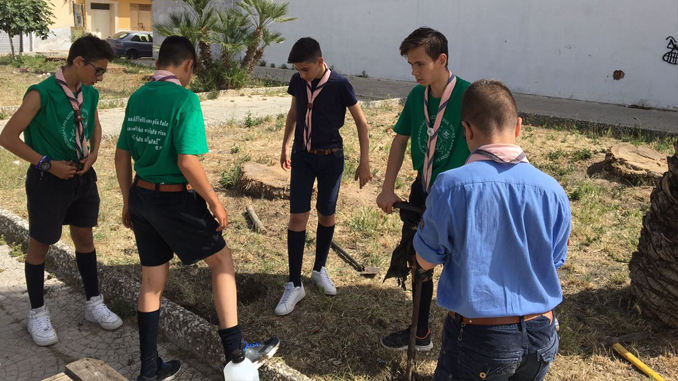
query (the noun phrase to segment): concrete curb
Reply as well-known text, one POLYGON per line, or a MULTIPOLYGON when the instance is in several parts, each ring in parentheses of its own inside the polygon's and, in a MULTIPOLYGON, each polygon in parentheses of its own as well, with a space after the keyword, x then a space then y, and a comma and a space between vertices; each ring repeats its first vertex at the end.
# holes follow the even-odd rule
MULTIPOLYGON (((160 329, 164 337, 190 353, 198 360, 205 363, 218 370, 223 361, 223 350, 215 326, 177 304, 163 297, 160 324, 160 329)), ((107 300, 113 300, 130 308, 136 310, 138 292, 140 284, 114 268, 110 266, 99 264, 98 268, 100 281, 101 292, 107 300)), ((47 265, 50 271, 54 273, 63 281, 72 285, 80 285, 80 278, 75 259, 74 249, 68 245, 60 242, 51 246, 47 258, 47 265)), ((28 222, 0 206, 0 234, 3 234, 8 242, 22 243, 27 244, 29 239, 28 222)), ((295 380, 304 381, 311 379, 280 361, 275 361, 266 362, 260 369, 260 373, 263 379, 287 381, 295 380)))
MULTIPOLYGON (((285 91, 286 94, 287 87, 283 86, 277 87, 247 88, 232 90, 221 90, 216 93, 216 98, 230 96, 232 97, 237 96, 264 95, 270 92, 285 91)), ((121 108, 126 106, 128 98, 119 98, 115 99, 103 99, 99 101, 98 109, 115 108, 121 108)), ((6 114, 9 117, 19 109, 20 105, 15 105, 11 106, 0 106, 0 113, 6 114)), ((202 102, 204 100, 214 99, 214 93, 205 92, 196 93, 202 102)))

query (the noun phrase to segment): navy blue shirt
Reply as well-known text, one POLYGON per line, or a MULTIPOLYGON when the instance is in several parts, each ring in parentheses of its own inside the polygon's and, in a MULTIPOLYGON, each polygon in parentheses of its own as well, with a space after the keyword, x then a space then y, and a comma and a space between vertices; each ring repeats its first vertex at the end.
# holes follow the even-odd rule
POLYGON ((414 240, 415 251, 429 263, 445 265, 438 284, 437 302, 439 306, 469 318, 518 316, 549 311, 562 302, 562 291, 556 270, 565 262, 571 226, 571 215, 568 196, 556 180, 527 163, 501 164, 490 161, 478 161, 441 173, 434 184, 426 201, 426 210, 414 240))
MULTIPOLYGON (((328 81, 313 103, 311 142, 312 149, 342 148, 342 139, 338 130, 344 125, 346 109, 356 104, 357 100, 353 87, 346 78, 335 72, 331 71, 328 81)), ((297 107, 297 122, 293 150, 304 150, 303 134, 308 102, 307 85, 306 81, 301 78, 299 73, 295 73, 292 77, 288 89, 288 93, 296 97, 297 107)), ((313 91, 320 80, 317 79, 311 82, 313 91)))

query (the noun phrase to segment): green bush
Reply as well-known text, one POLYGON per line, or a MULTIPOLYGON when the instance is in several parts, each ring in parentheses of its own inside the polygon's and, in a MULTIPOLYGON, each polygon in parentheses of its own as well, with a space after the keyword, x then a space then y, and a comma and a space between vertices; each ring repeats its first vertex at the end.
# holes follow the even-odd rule
POLYGON ((195 78, 191 83, 190 88, 195 92, 209 92, 224 89, 233 89, 242 88, 246 83, 249 77, 246 71, 233 63, 229 69, 222 61, 215 61, 212 67, 198 72, 195 78))

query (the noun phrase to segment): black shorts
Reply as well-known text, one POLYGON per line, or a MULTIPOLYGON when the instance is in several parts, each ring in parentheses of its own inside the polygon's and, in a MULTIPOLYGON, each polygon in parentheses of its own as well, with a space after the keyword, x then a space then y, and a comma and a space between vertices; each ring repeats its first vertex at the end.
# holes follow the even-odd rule
POLYGON ((344 166, 344 155, 342 149, 330 154, 324 155, 313 154, 303 150, 294 150, 291 157, 290 210, 292 214, 309 212, 311 208, 311 200, 314 182, 317 178, 318 187, 316 209, 322 216, 331 216, 335 214, 338 197, 344 166))
POLYGON ((129 199, 129 210, 142 266, 157 266, 165 264, 172 259, 175 252, 184 264, 192 264, 204 259, 222 250, 226 245, 221 233, 216 231, 219 224, 209 211, 203 198, 196 191, 164 192, 144 189, 134 185, 130 188, 129 199))
POLYGON ((61 179, 47 172, 43 172, 31 165, 27 171, 26 182, 27 206, 29 218, 29 231, 30 237, 44 244, 54 244, 61 238, 63 224, 83 228, 91 228, 97 225, 100 200, 97 187, 97 178, 95 170, 92 168, 84 174, 67 180, 61 179))

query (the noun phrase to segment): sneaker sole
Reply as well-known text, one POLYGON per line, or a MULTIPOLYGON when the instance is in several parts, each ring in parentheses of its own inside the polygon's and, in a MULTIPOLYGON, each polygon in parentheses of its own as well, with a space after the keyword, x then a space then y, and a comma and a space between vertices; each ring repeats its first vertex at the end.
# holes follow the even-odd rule
POLYGON ((119 317, 115 322, 111 323, 100 323, 93 318, 89 317, 86 313, 85 315, 85 319, 90 322, 98 324, 101 328, 105 329, 110 331, 115 330, 122 326, 123 322, 119 317))
MULTIPOLYGON (((380 340, 381 345, 385 348, 394 351, 407 351, 408 349, 408 345, 407 345, 400 347, 391 347, 384 344, 383 340, 380 340)), ((429 351, 433 349, 433 345, 434 344, 430 343, 427 345, 422 346, 420 345, 416 345, 414 349, 420 352, 425 352, 429 351)))
POLYGON ((29 334, 36 345, 41 346, 43 347, 52 345, 57 343, 58 341, 58 336, 55 335, 53 338, 45 339, 35 338, 27 328, 29 334))
POLYGON ((183 366, 183 363, 180 363, 180 365, 176 372, 172 375, 162 379, 161 381, 171 381, 175 379, 179 374, 183 366))

